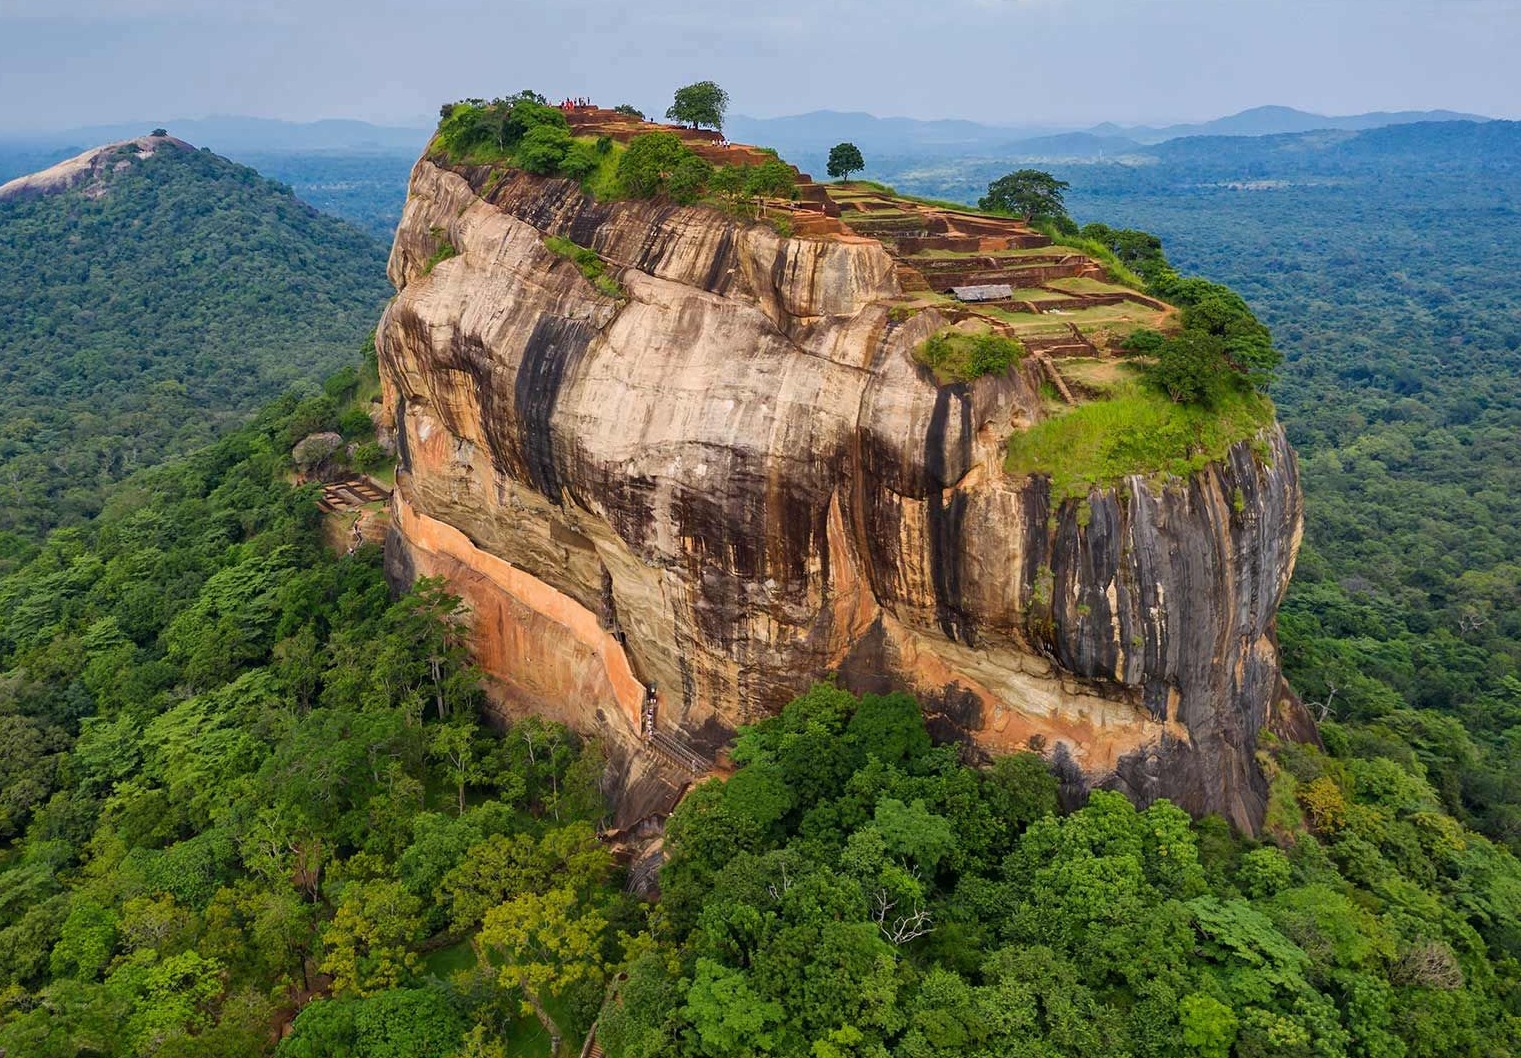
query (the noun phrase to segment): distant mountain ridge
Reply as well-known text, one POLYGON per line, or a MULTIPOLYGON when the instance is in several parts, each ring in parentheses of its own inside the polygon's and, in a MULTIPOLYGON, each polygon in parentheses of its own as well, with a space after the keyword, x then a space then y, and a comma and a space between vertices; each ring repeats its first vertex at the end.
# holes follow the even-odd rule
POLYGON ((111 175, 162 150, 195 151, 192 145, 175 137, 150 135, 109 143, 86 151, 41 170, 20 176, 0 184, 0 202, 40 197, 81 189, 87 194, 100 193, 109 185, 111 175))
POLYGON ((1483 122, 1493 119, 1480 115, 1444 110, 1410 111, 1380 111, 1341 116, 1328 116, 1283 106, 1268 105, 1253 108, 1208 122, 1172 125, 1163 127, 1129 126, 1106 123, 1085 130, 1093 135, 1125 137, 1143 145, 1192 136, 1257 136, 1326 130, 1361 131, 1394 125, 1438 121, 1460 121, 1483 122))
MULTIPOLYGON (((1116 152, 1187 136, 1258 136, 1332 129, 1356 131, 1422 121, 1490 121, 1487 116, 1443 110, 1415 111, 1380 111, 1332 117, 1283 106, 1267 105, 1205 122, 1154 126, 1107 122, 1088 127, 1057 123, 994 124, 961 119, 918 119, 826 110, 770 118, 730 115, 725 130, 734 141, 767 144, 785 153, 851 139, 864 150, 885 153, 953 149, 1006 149, 1019 143, 1033 151, 1074 150, 1078 153, 1116 152)), ((431 134, 431 127, 375 124, 355 119, 325 119, 306 123, 244 116, 209 116, 204 118, 118 123, 41 133, 0 133, 0 149, 34 151, 37 157, 60 157, 63 149, 137 138, 156 126, 220 153, 341 151, 418 154, 431 134)))
POLYGON ((85 146, 135 138, 158 126, 177 136, 206 146, 219 153, 272 150, 312 151, 333 150, 419 153, 432 132, 432 128, 378 125, 356 119, 327 119, 303 122, 233 115, 108 124, 41 133, 0 134, 0 143, 41 147, 85 146))
POLYGON ((908 154, 955 149, 968 154, 1007 154, 1017 157, 1091 157, 1120 154, 1182 137, 1207 136, 1261 136, 1327 130, 1360 131, 1415 122, 1442 121, 1488 122, 1490 117, 1443 110, 1378 112, 1344 116, 1327 116, 1282 106, 1261 106, 1207 122, 1156 127, 1105 123, 1087 128, 1073 126, 997 125, 966 121, 882 118, 867 114, 827 111, 765 119, 737 116, 730 119, 725 129, 737 141, 770 144, 785 154, 817 150, 847 139, 869 154, 908 154))

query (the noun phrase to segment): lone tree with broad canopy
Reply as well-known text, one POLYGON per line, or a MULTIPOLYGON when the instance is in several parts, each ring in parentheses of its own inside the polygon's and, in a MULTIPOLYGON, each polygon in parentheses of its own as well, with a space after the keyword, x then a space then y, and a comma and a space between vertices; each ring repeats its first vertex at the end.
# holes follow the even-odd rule
POLYGON ((1034 169, 1022 169, 999 178, 989 184, 987 194, 978 201, 979 209, 1019 216, 1028 223, 1037 221, 1070 222, 1064 203, 1064 193, 1070 185, 1046 172, 1034 169))
POLYGON ((864 169, 865 165, 861 151, 851 142, 842 142, 833 147, 828 155, 827 170, 829 177, 841 180, 848 180, 850 173, 864 169))
POLYGON ((721 131, 729 100, 728 93, 713 81, 703 81, 680 88, 676 91, 673 103, 665 115, 669 120, 690 124, 696 129, 706 125, 721 131))

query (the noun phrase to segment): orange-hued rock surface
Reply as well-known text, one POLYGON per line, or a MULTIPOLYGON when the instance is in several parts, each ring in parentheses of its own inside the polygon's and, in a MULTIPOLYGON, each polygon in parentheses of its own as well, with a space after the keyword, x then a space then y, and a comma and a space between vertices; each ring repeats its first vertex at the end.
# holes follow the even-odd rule
POLYGON ((643 201, 596 203, 573 182, 423 161, 416 164, 389 268, 398 293, 378 331, 385 411, 401 450, 389 561, 395 576, 444 575, 473 610, 477 654, 504 713, 533 709, 604 737, 639 773, 645 689, 655 688, 657 728, 711 756, 738 724, 768 714, 826 673, 860 689, 908 688, 920 696, 936 731, 999 753, 1036 745, 1060 760, 1069 783, 1116 786, 1143 802, 1162 796, 1255 827, 1267 790, 1254 760, 1257 733, 1285 697, 1272 627, 1298 544, 1302 514, 1295 457, 1276 426, 1190 478, 1160 485, 1137 479, 1054 505, 1046 478, 1012 478, 1003 471, 1004 439, 1043 416, 1041 357, 970 384, 940 385, 910 354, 953 316, 935 307, 901 313, 900 271, 880 240, 846 231, 794 239, 710 209, 643 201), (625 296, 602 294, 543 240, 556 235, 597 251, 625 296), (444 238, 458 253, 427 267, 444 238))

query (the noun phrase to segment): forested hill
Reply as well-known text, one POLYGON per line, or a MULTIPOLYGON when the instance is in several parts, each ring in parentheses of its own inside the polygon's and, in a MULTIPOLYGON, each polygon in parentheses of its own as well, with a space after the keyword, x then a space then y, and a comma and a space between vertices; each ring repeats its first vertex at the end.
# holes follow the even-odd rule
POLYGON ((160 135, 106 148, 80 183, 29 193, 0 193, 0 464, 0 563, 50 526, 79 522, 97 510, 107 485, 168 455, 201 445, 290 385, 320 379, 353 354, 388 293, 381 242, 298 201, 287 187, 210 153, 160 135))

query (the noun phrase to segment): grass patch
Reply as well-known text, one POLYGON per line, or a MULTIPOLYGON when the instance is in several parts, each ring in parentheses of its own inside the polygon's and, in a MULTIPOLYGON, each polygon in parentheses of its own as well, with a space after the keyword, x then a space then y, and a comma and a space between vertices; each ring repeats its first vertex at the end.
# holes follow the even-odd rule
MULTIPOLYGON (((582 186, 585 191, 598 201, 610 201, 623 197, 623 191, 617 175, 619 161, 627 149, 623 144, 613 141, 606 152, 598 154, 598 167, 582 179, 582 186)), ((578 142, 590 143, 595 147, 596 137, 578 137, 578 142)))
POLYGON ((439 243, 438 247, 424 264, 423 273, 428 274, 440 263, 458 255, 458 250, 449 239, 447 231, 441 227, 432 227, 429 234, 439 243))
MULTIPOLYGON (((521 1015, 506 1026, 501 1036, 507 1058, 555 1058, 551 1054, 549 1037, 536 1018, 530 1015, 521 1015)), ((547 999, 544 1005, 566 1035, 563 1045, 572 1054, 579 1052, 585 1032, 572 1016, 568 1006, 562 999, 547 999)))
POLYGON ((1137 303, 1126 302, 1115 305, 1108 305, 1079 309, 1055 309, 1036 314, 1003 311, 987 308, 980 311, 1016 326, 1020 337, 1059 335, 1069 332, 1069 324, 1076 325, 1087 336, 1102 330, 1116 336, 1126 334, 1140 327, 1156 327, 1161 321, 1161 314, 1137 303))
POLYGON ((837 183, 829 185, 831 191, 857 192, 866 191, 896 198, 907 202, 969 214, 983 214, 985 211, 979 209, 975 204, 920 196, 899 192, 892 187, 877 181, 862 179, 841 184, 837 183))
POLYGON ((573 261, 586 279, 601 293, 612 298, 623 299, 626 294, 618 283, 606 273, 606 264, 593 250, 580 246, 565 238, 557 236, 546 236, 543 240, 544 245, 552 252, 573 261))
POLYGON ((985 213, 973 204, 906 194, 897 194, 901 199, 918 204, 961 213, 981 215, 985 213))
POLYGON ((1026 353, 1024 348, 1016 339, 990 333, 972 334, 949 329, 933 335, 918 346, 914 353, 915 360, 931 369, 940 383, 965 382, 987 375, 1004 373, 1026 353))
POLYGON ((472 969, 476 964, 475 954, 468 940, 463 940, 429 952, 424 956, 423 965, 426 972, 441 979, 446 980, 456 972, 472 969))
POLYGON ((1251 437, 1274 420, 1273 404, 1256 392, 1232 388, 1211 408, 1178 404, 1134 379, 1116 384, 1111 398, 1080 405, 1056 418, 1045 420, 1010 436, 1005 465, 1010 474, 1017 476, 1044 474, 1051 478, 1053 502, 1086 494, 1090 486, 1112 486, 1130 474, 1187 476, 1223 457, 1232 444, 1251 437))
MULTIPOLYGON (((395 488, 396 462, 395 458, 391 457, 381 466, 368 472, 368 476, 374 479, 390 489, 395 488)), ((379 509, 384 509, 385 505, 382 501, 379 509)))
POLYGON ((1009 300, 1028 302, 1055 301, 1063 301, 1070 300, 1073 295, 1069 292, 1054 291, 1039 287, 1033 288, 1014 288, 1009 300))
POLYGON ((1137 370, 1134 364, 1107 358, 1087 358, 1065 357, 1052 362, 1068 384, 1085 392, 1107 397, 1113 395, 1117 389, 1137 380, 1137 370))
POLYGON ((1103 294, 1130 294, 1131 289, 1085 276, 1065 277, 1049 280, 1046 285, 1058 290, 1074 293, 1103 294))

